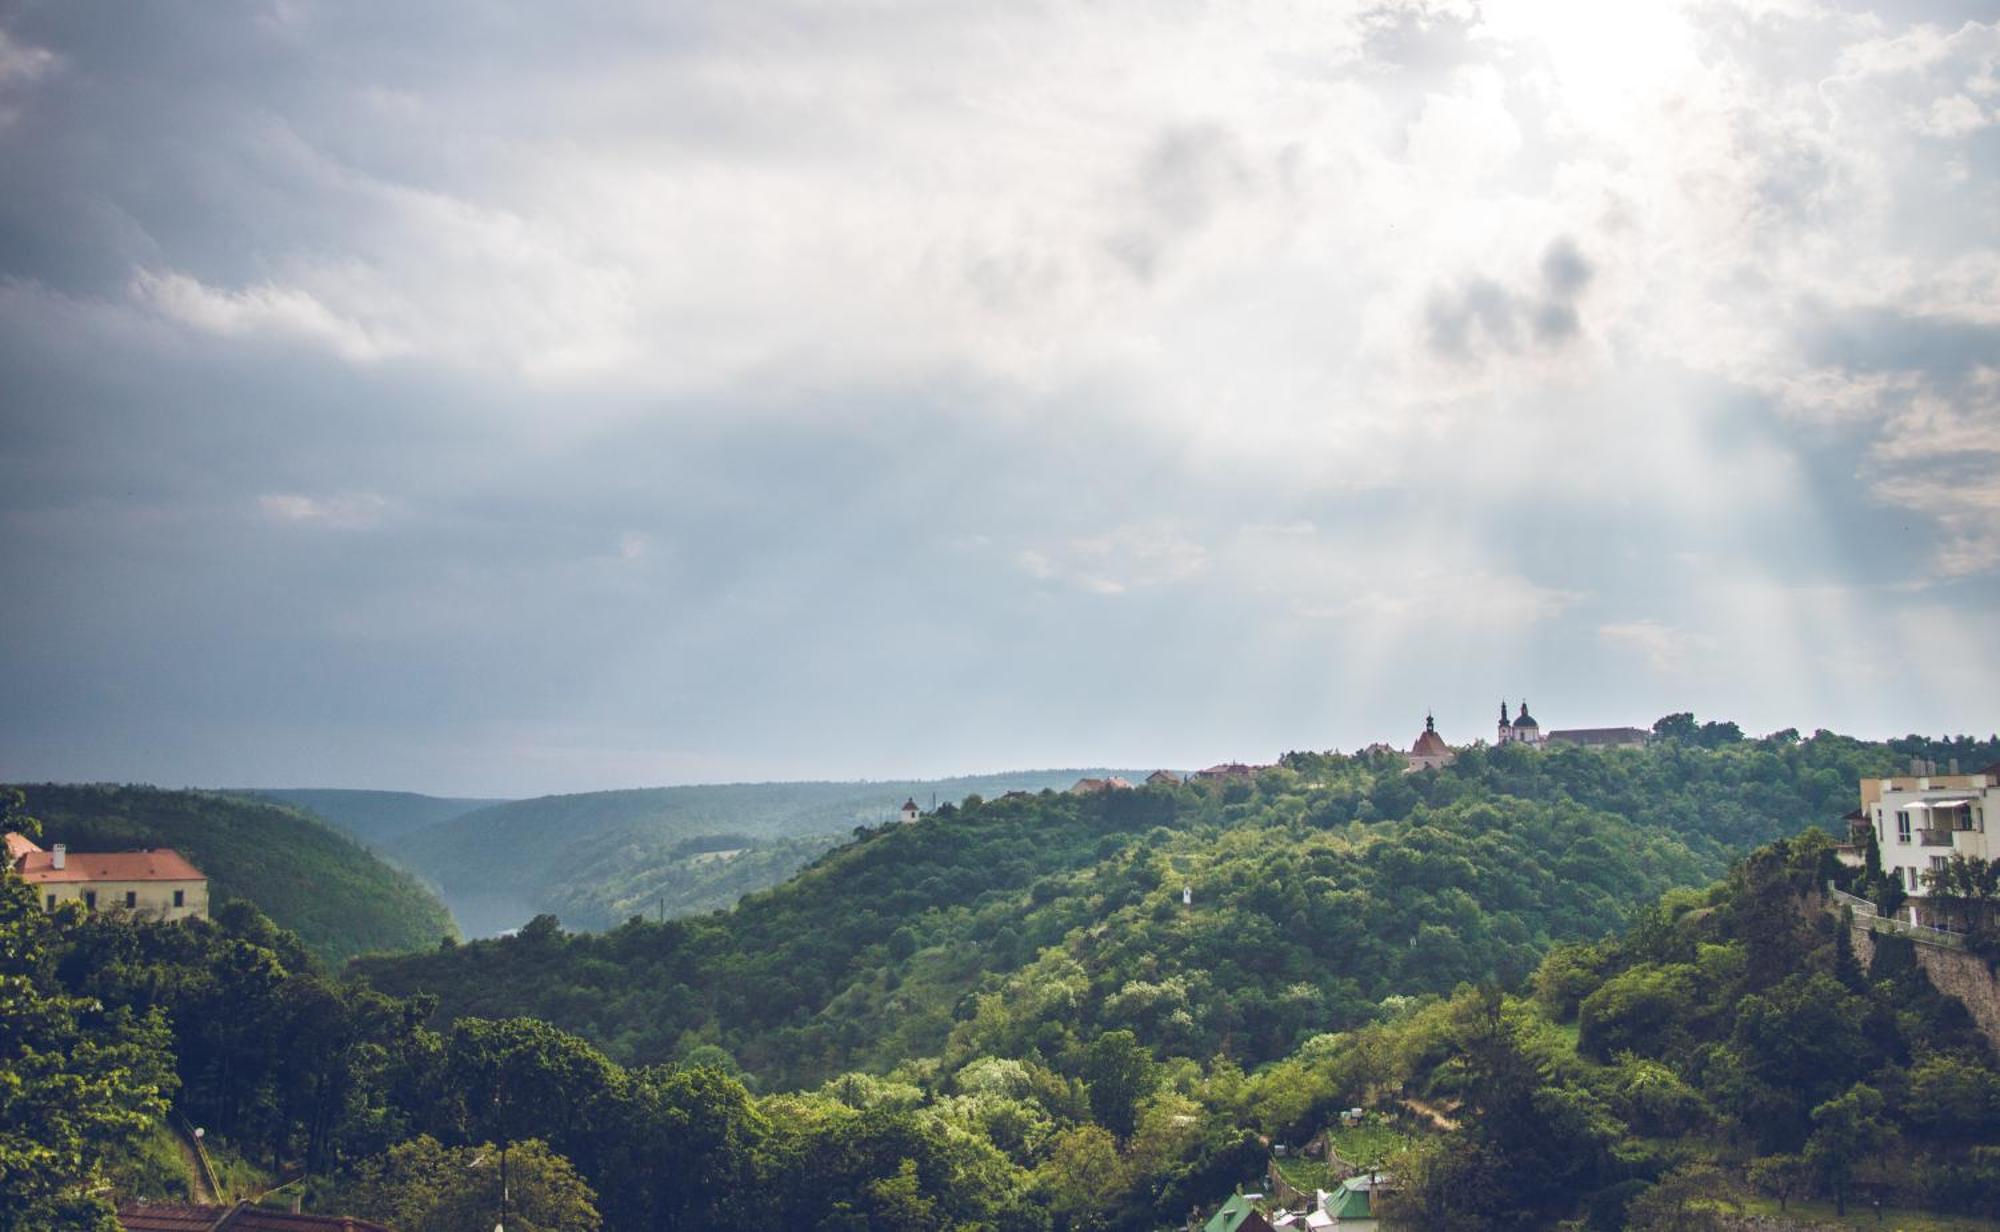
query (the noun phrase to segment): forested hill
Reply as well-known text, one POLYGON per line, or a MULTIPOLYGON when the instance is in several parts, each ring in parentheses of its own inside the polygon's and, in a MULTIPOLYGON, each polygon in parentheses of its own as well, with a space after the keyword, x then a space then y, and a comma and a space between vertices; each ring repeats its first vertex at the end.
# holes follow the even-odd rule
POLYGON ((732 905, 742 893, 777 883, 861 826, 890 818, 906 798, 956 800, 968 794, 1069 787, 1080 776, 1131 772, 1090 769, 1026 771, 925 781, 763 783, 669 787, 548 796, 491 805, 403 834, 381 844, 390 855, 436 883, 468 935, 488 935, 518 927, 538 913, 555 912, 574 928, 605 929, 635 913, 679 915, 732 905))
POLYGON ((442 798, 410 792, 349 789, 302 788, 260 788, 256 789, 232 789, 230 793, 275 801, 302 809, 362 841, 380 847, 390 845, 408 833, 449 820, 475 810, 507 801, 490 798, 442 798))
POLYGON ((1601 937, 1666 888, 1709 881, 1741 850, 1814 824, 1836 829, 1862 775, 1886 773, 1895 751, 1826 733, 1804 741, 1788 733, 1765 740, 1670 740, 1646 750, 1472 748, 1447 769, 1406 775, 1401 758, 1294 754, 1252 784, 968 801, 912 826, 884 825, 831 852, 793 880, 712 918, 628 924, 602 936, 565 935, 545 918, 512 940, 361 961, 355 970, 385 991, 439 995, 441 1017, 532 1013, 595 1039, 623 1061, 655 1061, 724 1051, 762 1081, 783 1086, 955 1049, 1054 1051, 1106 1029, 1129 1028, 1161 1054, 1258 1062, 1284 1055, 1312 1034, 1368 1021, 1388 995, 1447 991, 1461 980, 1522 977, 1554 942, 1601 937))
POLYGON ((63 841, 73 850, 122 850, 145 846, 170 846, 194 862, 209 877, 213 907, 228 899, 248 900, 328 962, 338 962, 369 951, 435 947, 442 937, 457 935, 449 912, 429 889, 328 825, 291 807, 212 792, 162 790, 143 786, 74 785, 20 785, 28 814, 43 822, 45 845, 63 841))

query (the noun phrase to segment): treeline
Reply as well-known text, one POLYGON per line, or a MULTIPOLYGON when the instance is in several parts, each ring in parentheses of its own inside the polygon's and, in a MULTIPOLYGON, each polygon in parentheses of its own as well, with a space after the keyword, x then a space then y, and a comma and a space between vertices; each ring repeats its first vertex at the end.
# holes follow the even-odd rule
POLYGON ((1250 1066, 1286 1054, 1311 1034, 1366 1022, 1384 995, 1448 990, 1461 979, 1520 979, 1552 944, 1613 931, 1632 903, 1719 875, 1732 855, 1818 819, 1830 825, 1853 804, 1859 777, 1886 772, 1894 756, 1881 744, 1789 734, 1711 747, 1671 738, 1645 750, 1471 748, 1447 769, 1407 775, 1401 758, 1295 754, 1254 780, 1213 788, 1153 788, 1083 797, 1052 793, 947 806, 917 825, 868 829, 782 886, 748 898, 731 913, 657 924, 632 922, 603 935, 569 935, 548 917, 511 939, 360 962, 355 971, 385 992, 437 996, 439 1025, 464 1015, 533 1014, 585 1035, 624 1063, 657 1063, 720 1052, 769 1088, 810 1085, 854 1067, 885 1069, 908 1057, 938 1054, 957 1033, 978 1040, 1128 1027, 1171 1054, 1205 1058, 1221 1050, 1250 1066))
POLYGON ((1858 776, 1886 770, 1884 746, 1784 736, 1708 747, 1677 739, 1643 751, 1474 750, 1446 771, 1403 774, 1400 759, 1294 755, 1256 780, 1227 786, 965 801, 915 825, 873 829, 731 913, 571 937, 546 918, 511 939, 357 963, 369 984, 336 978, 300 940, 239 902, 201 923, 137 926, 67 908, 45 916, 17 877, 0 873, 0 1071, 23 1080, 0 1084, 0 1227, 103 1226, 102 1169, 171 1104, 232 1149, 301 1182, 311 1206, 413 1227, 490 1227, 504 1147, 522 1225, 581 1232, 773 1221, 788 1227, 1138 1231, 1178 1222, 1261 1173, 1273 1142, 1303 1143, 1356 1103, 1392 1112, 1410 1099, 1457 1122, 1397 1161, 1403 1215, 1417 1227, 1698 1227, 1743 1192, 1844 1194, 1866 1181, 1905 1201, 1993 1214, 2000 1085, 1991 1050, 1892 940, 1865 971, 1809 894, 1834 872, 1823 834, 1761 848, 1706 892, 1669 889, 1718 875, 1739 836, 1846 812, 1858 776))
POLYGON ((737 1079, 709 1066, 620 1067, 584 1041, 533 1019, 461 1020, 442 1033, 421 1026, 425 1006, 329 979, 299 942, 241 903, 211 921, 135 925, 66 908, 44 915, 18 877, 0 873, 0 986, 7 994, 0 1063, 13 1081, 0 1084, 0 1227, 115 1230, 110 1198, 166 1195, 104 1192, 103 1173, 173 1106, 221 1142, 280 1173, 304 1171, 310 1206, 415 1227, 472 1228, 490 1225, 499 1200, 499 1150, 510 1153, 511 1222, 552 1232, 721 1226, 768 1220, 785 1227, 1051 1229, 1123 1197, 1129 1159, 1149 1159, 1175 1210, 1249 1175, 1262 1156, 1253 1142, 1213 1117, 1191 1117, 1155 1098, 1159 1069, 1130 1035, 1108 1036, 1054 1067, 1034 1062, 981 1061, 940 1082, 847 1075, 818 1090, 754 1098, 737 1079), (1092 1117, 1118 1125, 1118 1139, 1092 1117))

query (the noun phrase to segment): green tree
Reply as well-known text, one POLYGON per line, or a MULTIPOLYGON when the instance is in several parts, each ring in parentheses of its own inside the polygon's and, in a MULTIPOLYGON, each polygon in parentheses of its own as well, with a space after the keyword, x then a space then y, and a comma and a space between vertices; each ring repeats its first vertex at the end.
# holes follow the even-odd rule
POLYGON ((1058 1133, 1047 1156, 1036 1172, 1038 1188, 1061 1228, 1077 1232, 1104 1227, 1122 1192, 1122 1167, 1115 1142, 1108 1130, 1096 1125, 1081 1125, 1058 1133))
POLYGON ((51 952, 55 932, 70 914, 45 915, 31 890, 10 867, 0 870, 0 1229, 116 1229, 110 1206, 90 1193, 110 1153, 136 1140, 165 1110, 173 1084, 170 1036, 164 1018, 157 1012, 138 1014, 65 993, 53 976, 51 952))
POLYGON ((1803 1189, 1811 1173, 1806 1160, 1798 1154, 1782 1153, 1756 1158, 1750 1163, 1747 1176, 1750 1185, 1757 1191, 1779 1199, 1781 1212, 1787 1210, 1789 1199, 1803 1189))
POLYGON ((1835 1197, 1837 1214, 1844 1215, 1847 1195, 1856 1165, 1887 1143, 1894 1131, 1882 1118, 1884 1099, 1876 1089, 1864 1084, 1856 1084, 1843 1094, 1812 1109, 1813 1134, 1807 1141, 1804 1158, 1835 1197))
POLYGON ((569 1162, 536 1139, 510 1143, 504 1151, 490 1143, 447 1150, 429 1136, 420 1136, 359 1164, 323 1205, 388 1224, 404 1232, 484 1232, 497 1224, 502 1207, 504 1163, 506 1226, 510 1232, 596 1232, 601 1223, 592 1191, 569 1162))
POLYGON ((1088 1047, 1080 1075, 1087 1084, 1093 1119, 1122 1140, 1131 1136, 1136 1124, 1137 1108, 1152 1091, 1155 1082, 1156 1068, 1152 1055, 1130 1029, 1104 1032, 1088 1047))

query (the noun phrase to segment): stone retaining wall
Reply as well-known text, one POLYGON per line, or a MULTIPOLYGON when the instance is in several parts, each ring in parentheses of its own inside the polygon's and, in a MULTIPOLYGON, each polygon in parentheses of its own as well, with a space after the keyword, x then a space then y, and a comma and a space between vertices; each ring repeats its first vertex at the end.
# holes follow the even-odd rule
MULTIPOLYGON (((1966 1006, 1976 1025, 1996 1048, 2000 1048, 2000 985, 1982 958, 1965 951, 1911 941, 1910 945, 1916 961, 1940 992, 1958 999, 1966 1006)), ((1876 947, 1876 935, 1857 920, 1851 930, 1854 953, 1865 968, 1872 962, 1876 947)))

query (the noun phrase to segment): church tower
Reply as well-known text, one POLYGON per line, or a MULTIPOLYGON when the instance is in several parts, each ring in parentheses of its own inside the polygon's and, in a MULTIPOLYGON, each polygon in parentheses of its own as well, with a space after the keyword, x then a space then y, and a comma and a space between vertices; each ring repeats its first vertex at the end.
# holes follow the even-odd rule
POLYGON ((1512 732, 1508 710, 1508 704, 1503 700, 1501 704, 1496 744, 1506 744, 1512 740, 1512 732))
POLYGON ((1531 717, 1525 698, 1511 727, 1512 739, 1517 742, 1525 743, 1532 747, 1539 747, 1543 742, 1538 722, 1531 717))

